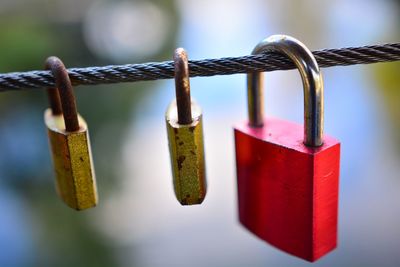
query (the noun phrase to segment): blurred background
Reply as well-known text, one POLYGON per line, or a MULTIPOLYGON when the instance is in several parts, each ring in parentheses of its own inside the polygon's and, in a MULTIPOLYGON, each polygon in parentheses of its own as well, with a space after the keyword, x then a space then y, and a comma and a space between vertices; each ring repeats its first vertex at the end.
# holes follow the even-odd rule
MULTIPOLYGON (((170 80, 99 86, 75 87, 79 111, 89 124, 100 199, 98 207, 82 212, 71 210, 58 199, 54 189, 54 177, 42 112, 48 105, 44 89, 0 93, 0 266, 305 266, 310 264, 275 249, 246 231, 237 221, 233 125, 247 118, 245 75, 234 75, 191 79, 192 95, 203 108, 208 190, 207 198, 201 206, 182 207, 176 200, 173 191, 164 116, 165 109, 174 96, 174 83, 170 80)), ((150 1, 128 0, 111 1, 79 0, 0 0, 0 72, 8 72, 41 69, 47 56, 56 55, 69 67, 171 60, 175 47, 185 47, 191 59, 247 55, 262 38, 279 33, 295 36, 311 49, 334 48, 400 41, 400 0, 277 1, 203 0, 150 1)), ((323 69, 325 88, 325 132, 342 141, 338 248, 317 262, 314 266, 400 266, 400 63, 391 63, 323 69)), ((297 71, 266 73, 266 113, 302 123, 303 109, 301 81, 297 71)))

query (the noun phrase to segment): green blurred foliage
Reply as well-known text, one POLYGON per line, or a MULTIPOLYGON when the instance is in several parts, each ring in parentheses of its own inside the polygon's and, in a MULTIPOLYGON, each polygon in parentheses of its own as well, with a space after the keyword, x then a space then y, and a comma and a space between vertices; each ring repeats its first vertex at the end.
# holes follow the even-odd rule
POLYGON ((392 63, 388 63, 376 65, 374 69, 375 71, 375 75, 378 86, 381 90, 380 93, 382 94, 384 101, 384 107, 387 112, 390 119, 392 125, 392 129, 396 136, 398 152, 400 153, 400 62, 394 62, 392 63))
MULTIPOLYGON (((7 158, 7 169, 2 170, 5 177, 1 177, 6 186, 20 195, 34 221, 29 223, 35 238, 34 242, 36 248, 34 261, 28 266, 117 266, 115 246, 94 227, 95 210, 77 212, 68 208, 58 199, 55 193, 51 161, 47 144, 46 130, 42 120, 43 112, 48 105, 44 90, 27 90, 0 94, 0 132, 15 132, 16 136, 32 136, 31 145, 42 146, 34 150, 35 167, 21 168, 21 163, 27 156, 22 149, 18 160, 7 156, 13 146, 3 148, 0 152, 0 157, 7 158), (27 120, 32 121, 33 128, 22 124, 27 120), (15 130, 20 128, 24 129, 24 134, 15 130), (16 112, 16 108, 24 111, 16 112)), ((82 31, 82 22, 68 22, 54 19, 47 14, 54 8, 54 2, 36 1, 38 5, 45 5, 43 9, 38 6, 34 9, 13 10, 9 13, 3 13, 0 19, 0 72, 9 72, 42 69, 46 58, 53 55, 60 57, 67 67, 72 67, 111 64, 103 59, 96 58, 85 44, 82 31)), ((99 191, 100 203, 117 187, 121 156, 121 150, 128 129, 136 125, 130 125, 132 114, 139 117, 141 112, 134 112, 136 104, 146 95, 154 93, 154 82, 143 83, 78 87, 75 91, 79 111, 88 122, 99 191)), ((172 31, 162 50, 148 59, 153 61, 169 59, 175 46, 176 32, 178 21, 174 1, 153 1, 173 19, 172 31)), ((134 63, 133 59, 126 59, 129 63, 134 63)))
MULTIPOLYGON (((377 83, 377 88, 380 88, 380 92, 383 97, 384 102, 384 106, 387 113, 391 122, 391 129, 394 133, 397 142, 396 147, 399 154, 400 152, 400 62, 396 62, 381 64, 377 64, 370 68, 375 72, 373 76, 377 83)), ((397 32, 392 33, 391 39, 396 40, 400 40, 400 28, 397 28, 397 32)), ((398 8, 396 9, 398 14, 397 19, 398 21, 397 25, 400 25, 400 0, 393 0, 397 2, 398 8)))

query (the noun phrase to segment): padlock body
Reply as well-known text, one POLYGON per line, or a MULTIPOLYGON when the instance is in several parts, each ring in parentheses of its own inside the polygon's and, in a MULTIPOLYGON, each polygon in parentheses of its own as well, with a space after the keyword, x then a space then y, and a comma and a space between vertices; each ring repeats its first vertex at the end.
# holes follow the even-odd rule
POLYGON ((167 109, 166 116, 167 131, 168 137, 175 195, 179 202, 183 205, 201 204, 205 198, 207 185, 206 180, 203 132, 202 115, 201 108, 192 100, 191 106, 193 123, 184 125, 178 123, 176 102, 173 100, 167 109))
POLYGON ((96 206, 98 198, 97 193, 96 180, 92 160, 90 142, 86 122, 78 115, 80 130, 73 132, 66 132, 65 127, 64 120, 62 115, 53 115, 50 109, 45 111, 45 121, 48 131, 49 140, 56 177, 56 185, 57 193, 68 206, 77 210, 81 210, 96 206))
POLYGON ((238 125, 234 131, 235 137, 238 191, 239 217, 240 221, 246 228, 265 241, 286 252, 309 261, 314 261, 335 248, 337 243, 338 188, 340 153, 340 144, 336 139, 324 135, 324 144, 316 148, 308 147, 303 144, 304 129, 302 125, 273 118, 264 121, 264 126, 255 128, 248 126, 247 122, 238 125))

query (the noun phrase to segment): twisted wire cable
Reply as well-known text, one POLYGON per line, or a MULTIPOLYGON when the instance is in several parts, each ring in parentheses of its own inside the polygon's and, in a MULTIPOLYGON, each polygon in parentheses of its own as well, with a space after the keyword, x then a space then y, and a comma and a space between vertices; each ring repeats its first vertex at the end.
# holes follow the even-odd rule
MULTIPOLYGON (((99 67, 73 68, 68 69, 68 73, 72 81, 73 85, 91 85, 141 81, 150 80, 166 79, 174 77, 174 66, 173 61, 165 61, 163 62, 153 62, 138 64, 114 65, 99 67)), ((267 72, 270 71, 295 69, 295 66, 291 60, 280 54, 267 52, 268 53, 257 55, 250 55, 238 57, 230 57, 215 59, 189 60, 190 77, 201 76, 226 75, 240 73, 245 73, 263 71, 267 72)), ((320 67, 345 66, 359 64, 368 64, 382 62, 396 61, 400 60, 400 43, 389 43, 389 44, 342 48, 338 49, 328 49, 312 51, 320 67)), ((37 71, 17 72, 0 74, 0 92, 4 91, 37 88, 54 87, 54 79, 50 71, 37 71)))

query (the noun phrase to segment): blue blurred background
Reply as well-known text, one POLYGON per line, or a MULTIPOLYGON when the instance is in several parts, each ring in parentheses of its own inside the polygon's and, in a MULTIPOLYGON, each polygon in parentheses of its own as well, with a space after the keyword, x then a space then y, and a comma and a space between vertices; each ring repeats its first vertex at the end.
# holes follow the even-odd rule
MULTIPOLYGON (((80 112, 89 124, 101 203, 95 209, 79 212, 69 209, 56 196, 50 155, 42 115, 48 104, 44 90, 34 90, 0 93, 0 266, 266 266, 305 266, 309 263, 280 252, 247 232, 237 221, 233 125, 246 119, 245 75, 234 75, 191 79, 192 95, 203 108, 207 169, 209 189, 206 199, 201 206, 183 207, 174 199, 164 118, 165 109, 174 96, 174 86, 171 80, 100 86, 77 87, 75 91, 80 112)), ((311 49, 334 48, 400 41, 400 0, 275 1, 205 0, 147 1, 129 0, 111 1, 79 0, 0 0, 0 72, 20 71, 43 68, 45 57, 57 55, 70 67, 171 60, 174 47, 185 47, 191 59, 247 55, 262 38, 279 33, 291 35, 302 41, 311 49)), ((314 266, 400 266, 400 63, 392 63, 323 69, 325 85, 325 132, 342 141, 339 226, 339 247, 317 262, 314 266)), ((296 71, 266 73, 266 114, 301 122, 303 117, 301 79, 296 71)))

